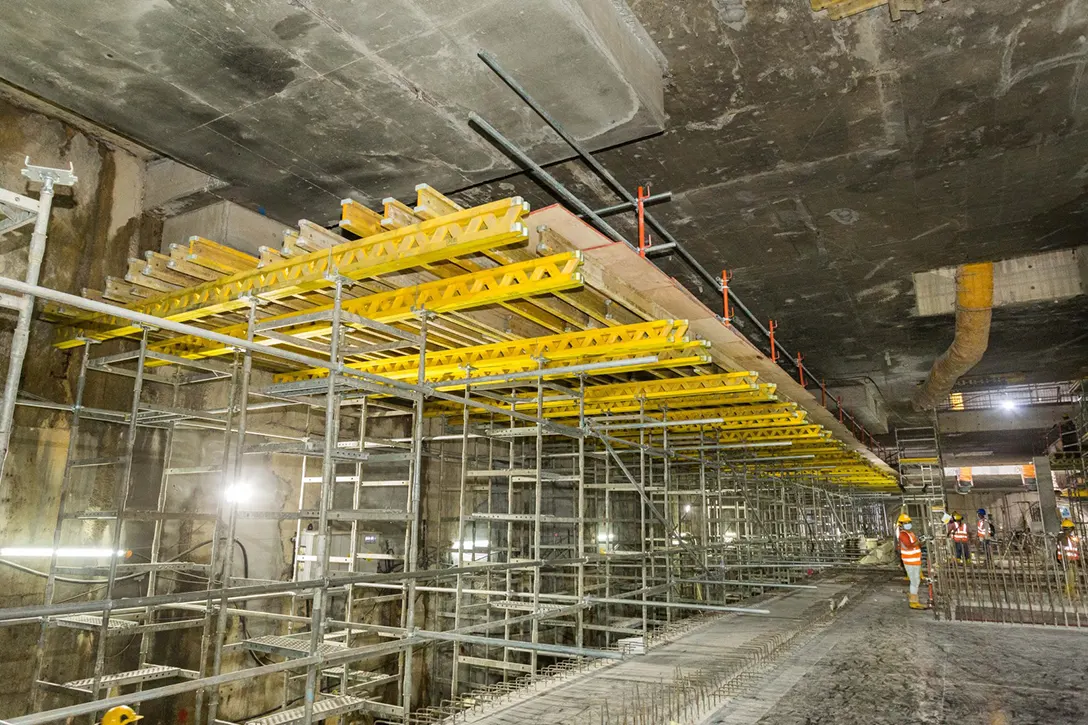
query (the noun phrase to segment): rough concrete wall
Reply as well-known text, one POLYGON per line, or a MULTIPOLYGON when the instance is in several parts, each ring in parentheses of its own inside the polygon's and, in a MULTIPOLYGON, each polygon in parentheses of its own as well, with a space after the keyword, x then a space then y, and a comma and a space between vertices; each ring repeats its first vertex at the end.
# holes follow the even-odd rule
MULTIPOLYGON (((122 271, 126 258, 142 252, 156 236, 157 223, 140 215, 143 159, 108 144, 56 118, 32 111, 0 96, 0 186, 37 197, 37 193, 20 174, 24 155, 36 164, 63 166, 72 161, 80 181, 71 189, 60 189, 55 199, 41 281, 46 286, 77 293, 83 286, 101 288, 106 275, 122 271)), ((68 438, 69 414, 20 409, 16 413, 12 447, 0 493, 0 541, 5 545, 51 545, 68 438)), ((22 383, 23 395, 70 403, 77 357, 51 349, 52 326, 40 320, 34 323, 22 383)), ((28 656, 36 646, 37 628, 30 627, 0 629, 0 712, 5 717, 26 712, 30 678, 28 656)), ((0 608, 41 602, 43 579, 0 567, 0 608)), ((0 275, 23 279, 30 226, 0 237, 0 275)), ((0 318, 0 358, 4 374, 15 316, 5 312, 0 318)), ((95 406, 114 394, 126 395, 104 380, 89 395, 88 403, 95 406)), ((85 656, 92 642, 73 636, 68 658, 77 664, 73 651, 85 656)), ((64 590, 61 596, 70 596, 80 588, 64 590)))
POLYGON ((162 239, 162 252, 168 253, 170 244, 183 244, 191 236, 198 235, 255 256, 260 256, 260 246, 267 246, 277 250, 282 246, 285 226, 267 217, 227 201, 221 201, 214 204, 189 211, 164 221, 162 239))

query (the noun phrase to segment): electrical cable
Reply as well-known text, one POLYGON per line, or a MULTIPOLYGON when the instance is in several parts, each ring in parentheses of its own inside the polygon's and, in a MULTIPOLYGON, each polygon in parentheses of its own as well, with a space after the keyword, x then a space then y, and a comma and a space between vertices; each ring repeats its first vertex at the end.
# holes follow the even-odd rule
MULTIPOLYGON (((238 546, 241 551, 243 560, 243 577, 249 579, 249 564, 248 553, 244 545, 240 540, 234 538, 234 543, 238 546)), ((245 615, 238 615, 241 631, 244 639, 248 640, 251 639, 248 629, 247 621, 245 615)), ((260 667, 271 663, 271 661, 263 658, 252 650, 246 650, 260 667)), ((238 602, 239 608, 246 609, 246 601, 238 602)))

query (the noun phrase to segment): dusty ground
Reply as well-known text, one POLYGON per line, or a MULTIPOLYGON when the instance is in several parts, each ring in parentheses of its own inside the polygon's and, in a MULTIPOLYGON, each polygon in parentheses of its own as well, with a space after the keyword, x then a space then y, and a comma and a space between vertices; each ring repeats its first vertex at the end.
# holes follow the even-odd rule
POLYGON ((706 722, 716 725, 909 725, 925 723, 956 723, 960 725, 1062 725, 1088 722, 1088 631, 935 621, 929 613, 909 611, 898 582, 877 587, 829 627, 811 639, 765 678, 757 690, 724 706, 706 722))

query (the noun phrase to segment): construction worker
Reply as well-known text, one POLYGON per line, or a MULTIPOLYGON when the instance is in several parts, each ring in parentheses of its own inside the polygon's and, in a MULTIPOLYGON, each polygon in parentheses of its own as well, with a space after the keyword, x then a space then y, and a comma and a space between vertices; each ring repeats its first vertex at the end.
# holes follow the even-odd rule
POLYGON ((1064 518, 1061 523, 1061 531, 1057 540, 1057 558, 1059 562, 1073 563, 1080 561, 1080 538, 1075 532, 1073 521, 1069 518, 1064 518))
POLYGON ((963 515, 954 511, 950 527, 950 531, 954 546, 955 557, 958 563, 963 563, 969 560, 969 537, 967 524, 963 519, 963 515))
POLYGON ((919 601, 919 589, 921 577, 922 551, 919 540, 912 530, 912 520, 905 512, 898 517, 899 533, 897 542, 902 563, 909 579, 909 606, 913 609, 926 609, 919 601))
POLYGON ((101 725, 129 725, 143 718, 143 716, 138 714, 129 706, 123 705, 112 708, 105 713, 101 725))
POLYGON ((977 512, 978 519, 976 525, 976 537, 980 548, 984 555, 987 562, 990 562, 991 552, 990 550, 992 537, 991 525, 987 518, 987 511, 983 508, 979 508, 977 512))
POLYGON ((1056 546, 1056 553, 1059 564, 1062 564, 1065 571, 1065 593, 1071 598, 1076 598, 1077 565, 1080 560, 1080 537, 1076 534, 1073 521, 1069 518, 1064 518, 1061 523, 1061 531, 1058 536, 1056 546))

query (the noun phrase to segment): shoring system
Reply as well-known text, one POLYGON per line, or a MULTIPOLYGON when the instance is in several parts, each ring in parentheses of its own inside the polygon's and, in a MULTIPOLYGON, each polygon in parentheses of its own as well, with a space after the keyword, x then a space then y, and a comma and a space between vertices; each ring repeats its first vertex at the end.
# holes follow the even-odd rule
MULTIPOLYGON (((79 350, 80 368, 72 406, 22 400, 24 407, 70 412, 70 438, 43 604, 0 611, 3 626, 38 628, 32 712, 5 720, 22 725, 95 715, 111 705, 183 697, 197 725, 222 722, 221 688, 273 677, 281 705, 277 713, 237 718, 251 724, 305 722, 362 710, 385 722, 434 722, 467 705, 474 690, 518 686, 567 663, 629 656, 692 612, 765 614, 742 603, 754 593, 789 584, 815 570, 857 559, 857 536, 887 530, 883 506, 894 477, 847 447, 751 371, 722 370, 684 320, 648 318, 645 311, 586 284, 582 253, 528 247, 527 205, 518 197, 465 209, 421 184, 415 208, 387 199, 383 215, 348 200, 342 206, 344 238, 302 223, 279 251, 238 271, 184 280, 185 264, 144 269, 169 290, 122 306, 0 278, 0 290, 44 299, 61 322, 56 346, 79 350), (239 525, 256 521, 294 524, 291 576, 259 581, 235 569, 239 525), (296 508, 264 510, 237 493, 270 469, 299 472, 296 508), (141 562, 111 557, 108 564, 74 568, 55 554, 91 532, 111 549, 146 551, 141 562), (101 375, 131 384, 129 404, 115 409, 85 406, 86 390, 101 375), (71 637, 82 630, 95 642, 89 669, 69 678, 71 637), (75 574, 96 574, 99 590, 61 599, 75 574), (127 659, 106 655, 120 636, 139 638, 127 659), (88 497, 107 483, 109 502, 88 497)), ((215 247, 205 240, 171 250, 171 260, 216 271, 215 247)))

